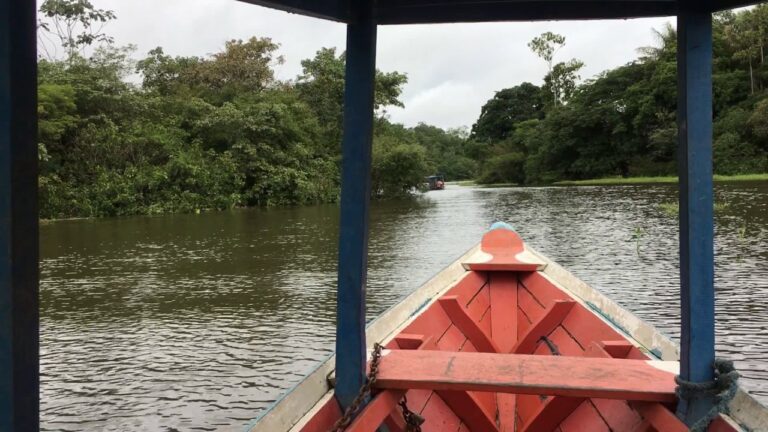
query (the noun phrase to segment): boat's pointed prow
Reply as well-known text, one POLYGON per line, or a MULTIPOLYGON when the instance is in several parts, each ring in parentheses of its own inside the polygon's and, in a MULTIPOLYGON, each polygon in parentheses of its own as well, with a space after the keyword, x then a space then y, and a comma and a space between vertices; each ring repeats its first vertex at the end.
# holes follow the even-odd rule
POLYGON ((487 233, 483 236, 479 252, 463 263, 464 269, 475 271, 533 271, 542 270, 545 266, 545 262, 527 250, 522 239, 512 226, 504 222, 497 222, 492 225, 487 233))

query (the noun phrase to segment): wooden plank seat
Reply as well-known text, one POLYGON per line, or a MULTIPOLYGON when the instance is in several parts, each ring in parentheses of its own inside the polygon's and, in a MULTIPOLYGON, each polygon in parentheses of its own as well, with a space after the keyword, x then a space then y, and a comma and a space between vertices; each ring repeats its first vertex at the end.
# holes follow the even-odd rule
POLYGON ((678 362, 644 361, 603 358, 583 358, 571 357, 461 352, 386 350, 381 359, 376 387, 383 389, 417 389, 474 391, 588 398, 596 398, 659 402, 676 402, 674 378, 678 362))

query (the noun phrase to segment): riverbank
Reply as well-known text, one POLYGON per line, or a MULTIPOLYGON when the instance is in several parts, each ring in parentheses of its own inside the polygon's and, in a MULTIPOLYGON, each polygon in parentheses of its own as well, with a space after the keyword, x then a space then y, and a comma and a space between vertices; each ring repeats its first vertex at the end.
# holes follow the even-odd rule
POLYGON ((466 187, 496 188, 509 187, 514 187, 519 185, 515 183, 503 183, 481 184, 474 180, 460 180, 462 181, 447 182, 447 184, 456 185, 466 187))
MULTIPOLYGON (((673 184, 678 182, 677 176, 663 176, 661 177, 629 177, 625 178, 619 177, 614 177, 595 179, 567 181, 562 181, 553 183, 554 185, 563 186, 586 186, 609 185, 655 184, 673 184)), ((762 174, 749 174, 728 176, 722 175, 714 175, 714 182, 764 181, 768 181, 768 173, 762 174)))

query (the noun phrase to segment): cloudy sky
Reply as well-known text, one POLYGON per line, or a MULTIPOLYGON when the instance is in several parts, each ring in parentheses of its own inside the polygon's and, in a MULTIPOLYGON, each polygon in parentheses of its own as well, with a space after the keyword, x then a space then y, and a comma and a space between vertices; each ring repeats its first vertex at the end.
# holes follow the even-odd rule
MULTIPOLYGON (((405 109, 389 109, 391 119, 409 126, 424 122, 446 128, 469 126, 476 120, 482 105, 497 91, 526 81, 541 84, 547 66, 527 48, 528 41, 547 30, 566 35, 567 45, 557 55, 556 60, 581 59, 586 65, 581 77, 589 78, 604 70, 624 64, 636 58, 636 48, 655 44, 652 28, 660 28, 672 18, 615 21, 511 23, 390 26, 379 28, 377 63, 380 70, 405 72, 410 77, 403 94, 405 109)), ((96 7, 115 11, 118 19, 105 29, 120 44, 136 44, 139 57, 156 46, 162 46, 167 54, 201 56, 221 50, 227 39, 246 39, 252 36, 270 37, 281 45, 280 51, 287 61, 277 70, 280 79, 291 79, 301 72, 300 61, 313 56, 319 48, 334 46, 344 50, 345 25, 290 14, 232 0, 92 0, 96 7)))

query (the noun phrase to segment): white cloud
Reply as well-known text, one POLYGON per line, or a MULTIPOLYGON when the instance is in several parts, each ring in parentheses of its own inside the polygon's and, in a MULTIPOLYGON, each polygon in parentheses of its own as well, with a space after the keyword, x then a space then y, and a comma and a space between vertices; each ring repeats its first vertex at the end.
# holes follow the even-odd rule
MULTIPOLYGON (((671 18, 600 21, 389 26, 380 27, 378 39, 378 68, 387 71, 395 70, 408 73, 409 81, 402 94, 406 109, 390 109, 391 119, 410 125, 425 122, 443 127, 469 126, 475 121, 483 103, 497 91, 527 81, 540 84, 547 66, 526 47, 529 40, 547 30, 566 35, 568 45, 556 55, 559 60, 578 58, 587 63, 581 77, 589 78, 604 70, 624 64, 636 58, 636 48, 655 43, 651 28, 659 28, 671 18)), ((280 78, 291 79, 301 72, 300 60, 313 56, 320 47, 335 46, 343 50, 345 39, 345 25, 286 13, 235 1, 211 0, 93 0, 96 7, 114 10, 119 18, 105 29, 120 44, 136 43, 141 57, 154 47, 161 46, 171 55, 206 55, 220 50, 227 39, 246 39, 252 36, 266 36, 281 44, 280 52, 287 60, 277 71, 280 78)))

